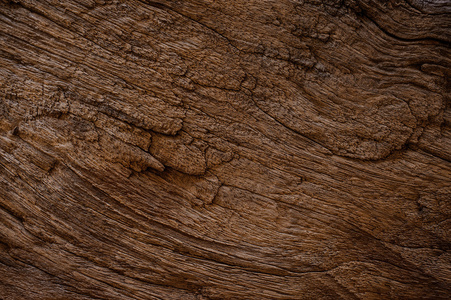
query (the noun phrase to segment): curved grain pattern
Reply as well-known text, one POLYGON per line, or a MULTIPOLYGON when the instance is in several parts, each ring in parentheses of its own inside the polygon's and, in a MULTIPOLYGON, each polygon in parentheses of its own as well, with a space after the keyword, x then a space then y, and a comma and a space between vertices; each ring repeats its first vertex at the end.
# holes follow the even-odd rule
POLYGON ((188 0, 184 1, 4 0, 0 2, 0 299, 447 299, 451 293, 451 185, 450 31, 451 11, 448 1, 400 1, 364 0, 324 1, 188 0))

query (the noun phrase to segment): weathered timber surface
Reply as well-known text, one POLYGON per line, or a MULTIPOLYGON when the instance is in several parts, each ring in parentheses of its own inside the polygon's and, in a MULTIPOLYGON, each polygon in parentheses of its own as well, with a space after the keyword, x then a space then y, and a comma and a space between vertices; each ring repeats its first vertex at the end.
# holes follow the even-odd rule
POLYGON ((182 1, 0 0, 0 299, 449 299, 451 292, 451 107, 450 103, 451 35, 451 3, 447 0, 409 1, 345 0, 186 0, 182 1))

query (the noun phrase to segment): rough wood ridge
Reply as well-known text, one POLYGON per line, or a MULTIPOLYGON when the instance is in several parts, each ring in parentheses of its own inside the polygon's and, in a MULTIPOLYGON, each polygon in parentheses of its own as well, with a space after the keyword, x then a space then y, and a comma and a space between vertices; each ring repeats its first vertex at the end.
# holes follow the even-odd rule
POLYGON ((447 0, 257 0, 126 0, 11 0, 0 0, 0 299, 394 299, 449 299, 451 292, 451 107, 450 103, 451 37, 451 3, 447 0))

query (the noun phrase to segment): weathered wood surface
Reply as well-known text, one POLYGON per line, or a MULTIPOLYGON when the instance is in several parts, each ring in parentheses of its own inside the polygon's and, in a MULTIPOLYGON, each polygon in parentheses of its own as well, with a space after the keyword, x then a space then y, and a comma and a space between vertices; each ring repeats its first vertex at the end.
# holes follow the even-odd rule
POLYGON ((451 294, 451 134, 450 81, 451 6, 449 1, 302 0, 187 0, 181 1, 1 0, 0 9, 0 299, 448 299, 451 294))

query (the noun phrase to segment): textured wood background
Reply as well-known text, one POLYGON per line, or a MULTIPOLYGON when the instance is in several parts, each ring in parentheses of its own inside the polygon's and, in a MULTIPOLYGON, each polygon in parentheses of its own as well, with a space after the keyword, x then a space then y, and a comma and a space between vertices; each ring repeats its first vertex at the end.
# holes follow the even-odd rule
POLYGON ((449 299, 451 292, 451 107, 450 103, 451 35, 451 3, 447 0, 426 1, 340 0, 186 0, 182 1, 0 0, 0 299, 449 299))

